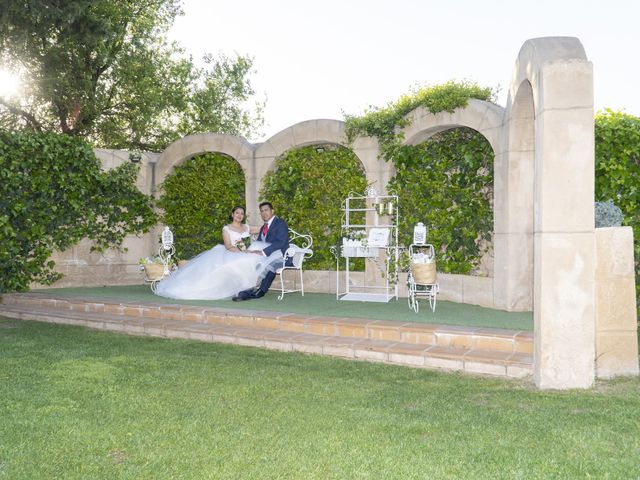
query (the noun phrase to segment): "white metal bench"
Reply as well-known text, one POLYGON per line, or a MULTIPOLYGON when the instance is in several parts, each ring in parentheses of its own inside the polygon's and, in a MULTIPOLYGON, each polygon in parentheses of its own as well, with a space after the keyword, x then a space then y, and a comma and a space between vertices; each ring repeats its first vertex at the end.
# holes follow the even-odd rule
POLYGON ((304 296, 303 269, 304 260, 313 256, 313 250, 311 250, 313 243, 312 237, 309 235, 300 234, 289 228, 289 247, 285 253, 283 261, 283 266, 276 270, 276 274, 280 276, 281 290, 278 300, 282 300, 285 294, 299 292, 304 296), (299 288, 295 288, 286 289, 284 281, 284 272, 288 270, 298 270, 300 277, 300 281, 299 288))

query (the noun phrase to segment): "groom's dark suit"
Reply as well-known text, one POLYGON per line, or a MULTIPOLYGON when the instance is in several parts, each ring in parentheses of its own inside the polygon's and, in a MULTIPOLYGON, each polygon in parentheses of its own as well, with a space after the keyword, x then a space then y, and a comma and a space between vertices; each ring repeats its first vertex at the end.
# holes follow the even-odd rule
POLYGON ((261 232, 257 240, 261 240, 272 244, 263 250, 264 254, 267 256, 279 249, 284 255, 289 246, 288 226, 286 222, 275 215, 267 232, 266 238, 263 237, 261 232))
MULTIPOLYGON (((284 255, 289 246, 288 226, 286 222, 278 217, 274 216, 268 229, 266 236, 264 238, 261 232, 257 239, 263 241, 271 244, 262 251, 267 256, 279 249, 284 255)), ((254 298, 260 298, 266 294, 270 287, 276 275, 274 271, 268 271, 257 289, 252 289, 239 292, 236 298, 243 300, 254 298)), ((288 263, 291 267, 291 258, 288 263)))

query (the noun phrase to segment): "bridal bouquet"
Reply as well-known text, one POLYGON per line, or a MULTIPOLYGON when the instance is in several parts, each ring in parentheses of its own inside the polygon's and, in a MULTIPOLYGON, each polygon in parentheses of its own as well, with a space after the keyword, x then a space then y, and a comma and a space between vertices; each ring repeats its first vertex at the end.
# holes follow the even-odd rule
POLYGON ((243 232, 241 239, 236 242, 235 245, 239 250, 244 251, 250 246, 251 242, 251 238, 250 234, 245 232, 244 234, 243 232))

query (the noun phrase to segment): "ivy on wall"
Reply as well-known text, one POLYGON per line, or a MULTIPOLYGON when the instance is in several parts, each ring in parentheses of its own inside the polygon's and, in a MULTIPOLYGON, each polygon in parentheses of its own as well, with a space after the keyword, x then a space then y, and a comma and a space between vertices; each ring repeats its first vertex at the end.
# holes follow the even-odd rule
POLYGON ((481 87, 474 83, 463 81, 450 81, 444 84, 419 88, 382 108, 370 107, 362 116, 345 115, 345 130, 348 141, 352 141, 358 136, 369 136, 377 138, 380 144, 381 156, 386 160, 392 160, 402 141, 401 128, 408 125, 407 114, 422 106, 434 114, 445 111, 451 113, 457 108, 467 107, 469 99, 473 98, 478 100, 491 101, 495 99, 495 93, 491 88, 481 87))
POLYGON ((401 212, 399 227, 399 242, 407 246, 412 242, 413 228, 419 222, 423 222, 428 229, 428 241, 436 246, 439 270, 444 272, 465 274, 477 267, 484 252, 483 247, 491 238, 493 227, 492 199, 493 193, 493 151, 487 140, 476 131, 468 128, 456 128, 435 135, 422 144, 415 146, 405 146, 396 150, 394 160, 397 175, 389 182, 388 190, 399 196, 401 212))
POLYGON ((621 209, 624 217, 623 224, 633 228, 634 236, 635 269, 636 275, 636 295, 639 300, 637 304, 640 308, 640 118, 621 112, 616 112, 608 109, 603 112, 599 112, 595 118, 595 195, 597 201, 606 201, 610 200, 621 209))
POLYGON ((335 259, 329 250, 331 246, 338 244, 341 238, 342 201, 351 192, 362 193, 367 186, 364 172, 359 160, 351 150, 338 146, 309 146, 288 151, 276 161, 275 169, 271 171, 265 176, 261 193, 262 198, 269 201, 273 204, 277 214, 286 220, 291 228, 297 232, 312 235, 314 242, 314 256, 305 263, 309 268, 323 270, 335 270, 335 259))
MULTIPOLYGON (((177 258, 188 259, 222 242, 222 227, 230 222, 229 218, 232 208, 237 205, 245 206, 245 179, 242 169, 235 159, 221 153, 206 153, 192 158, 177 166, 160 186, 161 195, 158 206, 164 210, 163 221, 173 230, 175 241, 177 258)), ((260 219, 250 219, 259 224, 260 219)))
POLYGON ((468 104, 470 98, 491 102, 495 96, 495 91, 470 82, 451 81, 444 84, 417 89, 382 108, 372 108, 360 117, 345 116, 347 138, 351 140, 360 135, 377 137, 380 145, 381 157, 393 163, 397 173, 390 183, 387 190, 400 196, 401 212, 399 229, 400 243, 411 244, 413 225, 422 220, 430 230, 428 240, 439 248, 438 269, 450 273, 469 273, 479 264, 485 243, 490 240, 493 227, 492 198, 493 186, 493 150, 481 134, 467 128, 460 128, 437 134, 419 146, 402 146, 402 128, 408 125, 407 114, 422 105, 432 113, 451 112, 468 104))
POLYGON ((67 249, 86 237, 95 240, 94 249, 101 250, 120 246, 127 235, 145 233, 157 222, 150 198, 139 191, 135 183, 139 165, 127 163, 105 172, 90 146, 80 138, 56 134, 12 133, 0 130, 0 246, 0 292, 27 290, 32 282, 50 284, 62 276, 54 270, 54 261, 48 260, 54 251, 67 249))

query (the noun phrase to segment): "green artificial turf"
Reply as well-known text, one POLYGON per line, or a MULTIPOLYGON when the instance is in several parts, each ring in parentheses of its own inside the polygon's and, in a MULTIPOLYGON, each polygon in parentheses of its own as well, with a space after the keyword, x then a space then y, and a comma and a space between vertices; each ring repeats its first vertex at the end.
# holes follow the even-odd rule
POLYGON ((243 302, 234 302, 230 300, 210 301, 183 301, 167 299, 154 295, 148 286, 142 285, 122 286, 71 288, 40 290, 36 292, 77 298, 104 299, 111 299, 123 302, 152 302, 204 306, 215 306, 227 308, 278 311, 337 317, 349 317, 385 320, 479 327, 505 328, 516 330, 533 330, 533 316, 531 312, 510 312, 438 300, 436 311, 432 313, 425 299, 420 300, 421 308, 417 314, 409 308, 406 297, 386 303, 343 301, 336 299, 335 295, 311 293, 286 295, 282 301, 278 301, 276 291, 270 291, 264 298, 243 302))
POLYGON ((528 383, 455 374, 226 345, 120 335, 75 327, 0 319, 0 479, 351 479, 497 479, 638 478, 640 471, 640 381, 635 378, 599 383, 592 391, 538 392, 528 383))

